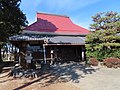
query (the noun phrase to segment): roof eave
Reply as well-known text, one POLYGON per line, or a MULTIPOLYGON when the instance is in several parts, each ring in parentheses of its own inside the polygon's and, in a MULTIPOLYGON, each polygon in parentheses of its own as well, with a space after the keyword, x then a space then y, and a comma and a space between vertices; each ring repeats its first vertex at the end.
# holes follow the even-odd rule
POLYGON ((43 32, 35 31, 25 30, 21 33, 24 34, 36 34, 43 35, 41 34, 48 35, 59 35, 70 36, 68 35, 73 36, 86 36, 87 34, 74 33, 63 33, 51 32, 43 32))

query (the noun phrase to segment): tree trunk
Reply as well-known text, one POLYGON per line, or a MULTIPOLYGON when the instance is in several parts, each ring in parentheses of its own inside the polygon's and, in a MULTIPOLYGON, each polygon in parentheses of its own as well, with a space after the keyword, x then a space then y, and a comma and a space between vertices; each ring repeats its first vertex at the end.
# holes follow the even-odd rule
POLYGON ((3 62, 2 57, 1 53, 2 54, 1 52, 1 47, 0 49, 0 63, 2 63, 3 62))
POLYGON ((2 72, 3 64, 3 62, 1 52, 1 47, 0 50, 0 74, 2 72))

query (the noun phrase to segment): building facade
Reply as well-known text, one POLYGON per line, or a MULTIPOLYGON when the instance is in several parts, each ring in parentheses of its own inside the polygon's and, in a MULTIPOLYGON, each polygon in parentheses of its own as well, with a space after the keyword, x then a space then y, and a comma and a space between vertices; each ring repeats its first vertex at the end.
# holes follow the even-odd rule
POLYGON ((24 59, 26 55, 26 53, 30 53, 33 58, 32 60, 35 61, 42 61, 45 63, 47 63, 47 61, 53 62, 54 61, 62 62, 71 61, 80 61, 85 60, 85 36, 90 33, 89 32, 88 30, 75 24, 71 21, 69 17, 60 15, 51 14, 41 13, 37 13, 37 21, 34 23, 28 26, 23 30, 22 34, 10 37, 10 42, 18 48, 19 48, 20 60, 18 61, 25 61, 21 59, 24 59))

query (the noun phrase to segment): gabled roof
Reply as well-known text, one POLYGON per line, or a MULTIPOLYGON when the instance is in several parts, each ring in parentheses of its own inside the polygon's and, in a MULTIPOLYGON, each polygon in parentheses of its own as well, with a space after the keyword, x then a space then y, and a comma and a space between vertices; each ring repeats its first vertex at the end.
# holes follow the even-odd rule
POLYGON ((69 17, 60 15, 50 14, 41 13, 37 13, 37 21, 29 26, 25 28, 25 31, 29 32, 44 33, 50 33, 65 34, 78 34, 76 35, 81 34, 81 35, 84 34, 82 35, 87 34, 90 32, 88 30, 75 24, 71 21, 69 17))

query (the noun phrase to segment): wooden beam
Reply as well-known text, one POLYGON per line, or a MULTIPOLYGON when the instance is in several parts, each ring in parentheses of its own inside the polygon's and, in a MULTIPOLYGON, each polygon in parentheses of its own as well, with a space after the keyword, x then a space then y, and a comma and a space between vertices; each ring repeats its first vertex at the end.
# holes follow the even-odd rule
POLYGON ((65 46, 63 45, 70 46, 68 45, 75 46, 84 46, 86 44, 43 44, 46 46, 65 46))

